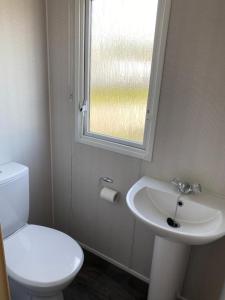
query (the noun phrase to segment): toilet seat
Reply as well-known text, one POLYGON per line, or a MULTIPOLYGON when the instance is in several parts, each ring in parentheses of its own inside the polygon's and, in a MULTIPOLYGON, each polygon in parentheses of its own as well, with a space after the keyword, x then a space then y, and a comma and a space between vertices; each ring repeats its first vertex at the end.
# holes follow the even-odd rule
POLYGON ((34 225, 25 225, 25 226, 10 236, 4 239, 4 243, 7 271, 9 276, 14 280, 29 287, 40 288, 51 288, 55 286, 59 286, 69 282, 79 271, 83 263, 83 253, 81 248, 76 241, 67 235, 59 231, 46 227, 34 225))

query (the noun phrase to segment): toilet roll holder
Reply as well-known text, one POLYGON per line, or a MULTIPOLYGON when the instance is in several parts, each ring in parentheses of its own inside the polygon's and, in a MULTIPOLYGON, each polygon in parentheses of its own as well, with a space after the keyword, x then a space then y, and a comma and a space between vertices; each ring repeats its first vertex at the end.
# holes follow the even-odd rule
POLYGON ((99 182, 105 181, 104 182, 112 184, 114 181, 112 178, 106 177, 100 177, 99 180, 99 182))
POLYGON ((106 183, 111 184, 115 181, 112 178, 108 177, 100 177, 99 180, 99 185, 102 186, 100 190, 100 198, 107 201, 114 203, 117 199, 118 201, 119 193, 118 191, 105 186, 104 186, 103 182, 106 183))

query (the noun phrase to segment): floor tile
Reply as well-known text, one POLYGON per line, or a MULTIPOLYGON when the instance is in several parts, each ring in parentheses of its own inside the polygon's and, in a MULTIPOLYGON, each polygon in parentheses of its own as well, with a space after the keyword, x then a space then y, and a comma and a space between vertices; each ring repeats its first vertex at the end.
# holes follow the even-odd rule
POLYGON ((135 277, 109 263, 98 257, 84 250, 85 256, 84 265, 79 273, 74 280, 70 285, 64 292, 65 300, 146 300, 147 298, 148 285, 135 277))

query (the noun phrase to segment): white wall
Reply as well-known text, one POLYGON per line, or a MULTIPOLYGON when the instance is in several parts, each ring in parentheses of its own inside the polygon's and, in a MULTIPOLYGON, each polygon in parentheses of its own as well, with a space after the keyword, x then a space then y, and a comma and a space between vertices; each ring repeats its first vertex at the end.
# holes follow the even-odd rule
MULTIPOLYGON (((168 180, 176 176, 192 181, 201 183, 203 187, 211 191, 225 195, 225 86, 224 82, 225 74, 225 61, 224 57, 225 41, 225 2, 220 0, 213 1, 209 0, 173 0, 164 71, 164 76, 162 85, 153 163, 143 163, 142 170, 144 174, 168 180)), ((206 246, 193 248, 188 274, 186 281, 185 294, 189 300, 217 300, 225 277, 225 238, 215 243, 206 246)))
POLYGON ((10 161, 16 161, 28 165, 30 169, 30 221, 35 223, 46 224, 51 224, 51 197, 50 174, 49 127, 48 90, 46 50, 45 5, 44 1, 38 0, 0 0, 0 164, 10 161))
POLYGON ((225 42, 224 27, 225 23, 224 16, 225 2, 220 0, 200 0, 196 1, 174 0, 172 6, 164 72, 161 93, 153 163, 143 163, 143 172, 148 175, 166 179, 176 176, 201 182, 204 187, 212 191, 225 195, 225 137, 224 133, 225 127, 225 87, 224 83, 225 67, 224 52, 225 42))
MULTIPOLYGON (((153 234, 145 225, 135 221, 125 204, 125 195, 129 187, 142 175, 147 175, 162 179, 169 180, 175 176, 200 183, 209 190, 225 195, 225 134, 225 87, 224 82, 225 70, 224 50, 225 46, 224 21, 225 2, 221 0, 173 0, 167 45, 154 152, 153 162, 149 163, 92 147, 74 143, 74 131, 75 124, 73 103, 68 102, 70 78, 70 63, 68 57, 69 49, 68 45, 69 1, 47 0, 48 6, 49 43, 50 51, 52 125, 53 131, 53 146, 55 221, 57 227, 70 233, 80 241, 114 259, 145 276, 149 274, 153 240, 153 234), (109 205, 98 198, 98 180, 99 176, 109 176, 115 179, 114 187, 122 192, 122 199, 118 205, 109 205)), ((194 248, 185 285, 185 295, 191 299, 217 300, 225 274, 225 238, 208 246, 194 248)))

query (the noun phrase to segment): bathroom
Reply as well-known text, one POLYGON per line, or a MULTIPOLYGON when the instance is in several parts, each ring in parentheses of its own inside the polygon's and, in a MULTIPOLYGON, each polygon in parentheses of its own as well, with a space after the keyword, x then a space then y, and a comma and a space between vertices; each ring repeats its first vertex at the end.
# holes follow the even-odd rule
MULTIPOLYGON (((97 5, 99 0, 0 0, 0 170, 5 164, 16 162, 29 168, 29 223, 56 229, 70 236, 82 247, 84 254, 83 266, 71 283, 63 292, 65 300, 77 299, 126 300, 134 299, 171 300, 164 298, 150 298, 146 295, 151 288, 151 268, 155 237, 155 232, 131 212, 126 201, 128 191, 143 176, 169 183, 174 177, 192 183, 200 183, 203 191, 206 190, 225 199, 225 83, 225 2, 221 0, 165 0, 153 1, 166 10, 158 10, 157 20, 162 33, 157 40, 161 47, 155 47, 155 60, 158 72, 155 99, 153 123, 148 146, 149 158, 133 153, 112 147, 82 142, 77 138, 79 113, 78 101, 82 79, 81 60, 77 53, 82 50, 80 23, 80 13, 84 5, 97 5), (77 285, 82 291, 83 276, 90 276, 86 281, 93 280, 92 266, 101 268, 95 272, 104 272, 105 268, 112 270, 112 277, 119 276, 108 282, 101 281, 101 273, 91 288, 86 287, 83 296, 76 296, 77 285), (99 196, 103 186, 119 192, 118 198, 113 204, 99 196), (114 182, 106 182, 105 177, 114 182)), ((176 296, 181 300, 225 300, 225 237, 215 241, 201 245, 192 245, 180 294, 176 296)), ((19 295, 13 295, 12 300, 20 300, 19 295)), ((140 1, 132 1, 138 7, 140 1)), ((132 12, 127 9, 125 16, 132 12)))

